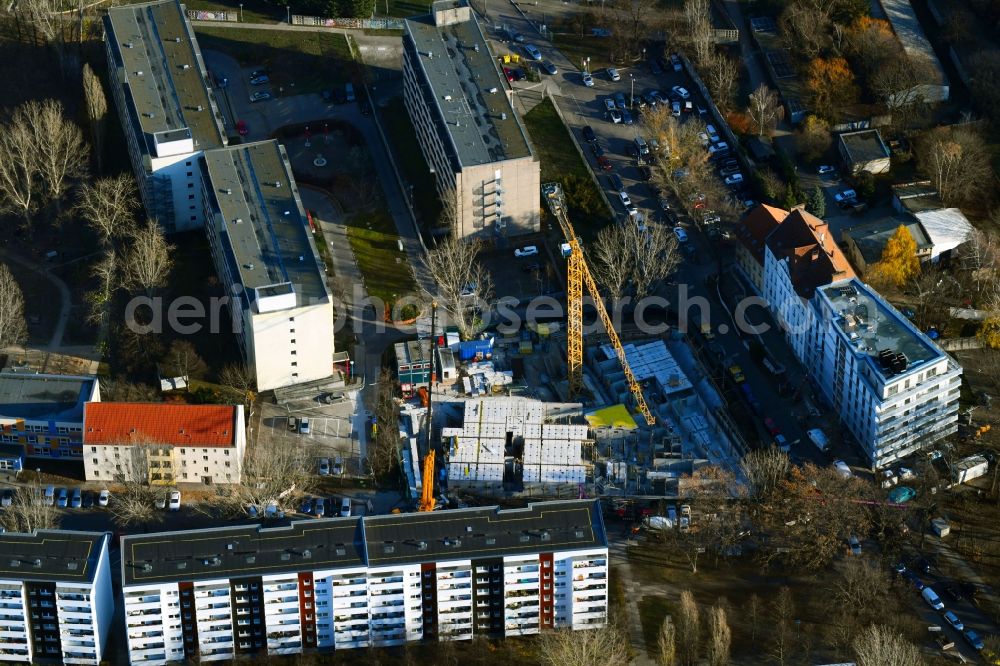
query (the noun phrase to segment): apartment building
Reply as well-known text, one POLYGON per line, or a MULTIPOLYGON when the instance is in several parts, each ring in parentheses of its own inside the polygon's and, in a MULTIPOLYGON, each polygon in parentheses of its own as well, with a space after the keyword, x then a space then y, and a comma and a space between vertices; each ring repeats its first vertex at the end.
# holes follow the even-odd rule
POLYGON ((454 206, 454 215, 446 214, 456 238, 491 238, 539 232, 540 163, 533 152, 525 128, 511 104, 510 92, 470 6, 463 0, 444 0, 432 3, 431 14, 406 19, 404 27, 403 52, 404 101, 424 156, 435 177, 437 192, 448 207, 454 206))
POLYGON ((957 418, 962 369, 955 361, 873 290, 855 278, 820 287, 812 301, 818 361, 809 368, 817 385, 868 456, 873 469, 884 467, 957 431, 957 418))
POLYGON ((120 118, 143 203, 149 216, 157 219, 168 233, 200 228, 204 225, 201 174, 197 162, 203 151, 227 145, 227 138, 223 128, 223 118, 212 90, 207 84, 207 73, 198 44, 185 14, 185 6, 174 0, 110 7, 104 20, 110 87, 120 118))
POLYGON ((32 533, 0 533, 0 662, 40 664, 80 664, 96 666, 101 663, 114 615, 114 605, 109 558, 109 535, 105 533, 41 530, 32 533))
POLYGON ((764 250, 763 297, 768 303, 796 356, 807 367, 813 367, 817 360, 816 346, 818 331, 811 324, 812 313, 807 302, 814 297, 817 289, 830 283, 854 277, 853 269, 836 244, 826 222, 797 207, 766 238, 764 250))
POLYGON ((163 664, 188 659, 211 661, 255 654, 280 654, 394 645, 420 640, 463 640, 478 635, 501 637, 536 633, 545 627, 595 628, 607 620, 608 548, 599 503, 587 500, 531 504, 527 509, 501 510, 495 507, 369 517, 295 521, 288 527, 237 526, 219 529, 125 536, 122 540, 123 588, 131 663, 163 664))
POLYGON ((230 286, 232 325, 248 365, 255 370, 258 390, 267 390, 325 378, 333 374, 334 335, 332 299, 326 283, 326 271, 315 244, 284 147, 272 140, 206 152, 202 160, 206 229, 213 258, 221 281, 230 286))
POLYGON ((757 294, 763 293, 765 246, 766 238, 789 215, 789 211, 765 204, 757 204, 740 222, 736 227, 735 232, 737 242, 735 246, 736 264, 757 294))
POLYGON ((93 376, 55 375, 16 371, 0 372, 0 443, 20 446, 26 458, 81 460, 84 404, 100 400, 99 381, 93 376))
POLYGON ((84 463, 86 479, 103 481, 140 478, 154 484, 196 483, 213 484, 239 483, 246 440, 243 406, 95 402, 86 405, 84 411, 84 463))

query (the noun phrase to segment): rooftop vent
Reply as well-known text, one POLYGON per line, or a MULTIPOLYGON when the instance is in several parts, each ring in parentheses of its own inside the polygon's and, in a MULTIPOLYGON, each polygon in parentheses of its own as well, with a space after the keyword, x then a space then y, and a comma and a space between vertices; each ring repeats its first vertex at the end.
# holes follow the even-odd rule
POLYGON ((182 41, 180 37, 176 37, 172 40, 176 43, 180 43, 182 41))
POLYGON ((496 87, 491 87, 488 91, 492 94, 497 94, 498 92, 498 88, 496 87))
POLYGON ((21 561, 17 559, 13 559, 11 560, 10 561, 10 565, 13 569, 14 568, 20 567, 21 563, 21 561))
POLYGON ((552 540, 551 539, 551 535, 549 531, 546 530, 541 532, 541 540, 546 541, 552 540))
POLYGON ((129 42, 125 42, 124 45, 125 47, 130 49, 134 47, 134 43, 131 41, 127 41, 129 42))
POLYGON ((243 223, 243 219, 241 218, 235 218, 234 221, 235 224, 241 224, 243 223))
POLYGON ((251 262, 246 265, 246 268, 251 271, 254 270, 254 264, 251 262))
POLYGON ((177 562, 177 569, 180 570, 185 570, 187 567, 187 562, 183 561, 179 562, 177 562))
POLYGON ((230 188, 224 188, 221 190, 224 194, 229 195, 233 194, 232 193, 232 189, 230 188))
POLYGON ((507 119, 506 113, 502 111, 501 116, 501 120, 506 121, 507 119))
POLYGON ((452 99, 451 95, 445 95, 444 98, 445 101, 452 101, 452 99))
POLYGON ((246 563, 251 564, 255 563, 256 560, 256 556, 251 554, 252 555, 247 555, 245 558, 246 563))
POLYGON ((185 70, 190 69, 190 64, 189 64, 186 63, 181 65, 181 69, 185 70))
POLYGON ((286 551, 281 553, 280 558, 283 561, 289 561, 291 558, 291 554, 286 551))
POLYGON ((584 538, 584 534, 583 530, 577 530, 574 532, 574 536, 579 539, 580 539, 584 538))
POLYGON ((135 75, 140 77, 144 74, 142 70, 137 70, 135 73, 135 75))
POLYGON ((69 561, 71 562, 67 562, 67 569, 71 571, 75 571, 77 570, 79 565, 76 561, 69 561))
POLYGON ((346 549, 343 547, 336 547, 335 550, 335 554, 339 556, 342 556, 346 554, 346 549))
POLYGON ((142 567, 143 572, 150 573, 153 569, 153 568, 152 564, 148 563, 144 563, 142 567))
POLYGON ((519 537, 519 541, 522 543, 527 543, 530 539, 529 535, 525 534, 521 534, 519 537))
POLYGON ((418 550, 427 550, 428 546, 427 542, 423 541, 419 541, 417 545, 418 550))
POLYGON ((471 533, 473 530, 472 526, 466 526, 465 530, 467 533, 471 533))
POLYGON ((479 44, 477 43, 478 44, 474 44, 474 51, 478 53, 480 50, 479 44))
POLYGON ((305 559, 310 559, 312 555, 311 550, 307 549, 302 552, 302 557, 305 559))
POLYGON ((489 545, 495 545, 496 543, 496 538, 494 537, 487 537, 486 540, 486 544, 489 545))
POLYGON ((384 553, 389 554, 394 553, 395 547, 394 549, 394 545, 388 544, 384 544, 383 549, 384 553))

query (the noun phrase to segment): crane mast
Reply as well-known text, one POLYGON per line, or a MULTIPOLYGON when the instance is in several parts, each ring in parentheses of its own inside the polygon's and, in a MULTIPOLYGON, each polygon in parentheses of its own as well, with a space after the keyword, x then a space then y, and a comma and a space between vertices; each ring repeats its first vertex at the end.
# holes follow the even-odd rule
POLYGON ((605 307, 598 288, 583 255, 581 246, 568 216, 562 189, 560 183, 547 183, 542 186, 543 194, 551 212, 558 221, 569 246, 567 303, 568 317, 567 334, 568 380, 570 397, 579 395, 583 388, 583 289, 585 285, 594 302, 595 307, 611 341, 638 409, 650 426, 656 422, 645 401, 642 390, 629 365, 619 336, 605 307))

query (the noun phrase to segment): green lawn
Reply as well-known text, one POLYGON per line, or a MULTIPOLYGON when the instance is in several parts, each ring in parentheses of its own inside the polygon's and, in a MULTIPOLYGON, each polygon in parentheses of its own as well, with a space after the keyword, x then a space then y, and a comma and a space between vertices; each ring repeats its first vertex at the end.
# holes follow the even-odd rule
POLYGON ((577 33, 553 33, 552 38, 553 44, 578 68, 583 69, 583 60, 590 57, 590 72, 614 66, 610 61, 610 57, 608 39, 589 35, 581 36, 577 33))
POLYGON ((658 647, 659 632, 665 617, 671 613, 671 607, 669 602, 666 598, 659 596, 643 596, 638 603, 638 607, 643 633, 644 640, 647 652, 651 656, 656 654, 658 647))
POLYGON ((436 192, 434 180, 427 165, 415 136, 415 131, 406 111, 402 98, 397 98, 385 107, 379 110, 383 126, 397 164, 401 171, 405 182, 413 185, 414 204, 419 222, 424 226, 431 224, 440 216, 441 205, 436 192))
POLYGON ((372 212, 358 213, 347 219, 348 228, 347 232, 356 261, 365 281, 367 292, 372 296, 380 298, 387 303, 394 303, 400 296, 416 291, 416 285, 405 254, 398 251, 398 235, 393 221, 387 210, 381 209, 372 212))
POLYGON ((557 114, 550 99, 546 99, 525 115, 524 120, 533 145, 541 161, 541 182, 560 181, 563 185, 569 207, 570 217, 576 231, 585 240, 593 238, 601 228, 614 221, 610 212, 601 197, 598 189, 592 180, 588 165, 583 162, 577 150, 572 147, 572 139, 568 130, 557 114))
POLYGON ((359 79, 359 70, 352 56, 346 37, 339 33, 285 31, 197 26, 196 33, 201 47, 225 52, 237 59, 242 66, 267 68, 271 79, 270 88, 277 95, 282 87, 284 94, 300 94, 316 92, 359 79))
POLYGON ((431 0, 376 0, 375 5, 375 12, 376 16, 383 16, 404 18, 417 15, 426 14, 430 11, 431 0))

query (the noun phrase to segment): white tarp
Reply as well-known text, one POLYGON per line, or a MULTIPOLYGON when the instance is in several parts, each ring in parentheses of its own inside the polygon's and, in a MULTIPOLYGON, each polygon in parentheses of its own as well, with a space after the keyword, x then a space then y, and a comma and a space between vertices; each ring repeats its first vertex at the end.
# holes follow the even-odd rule
POLYGON ((932 252, 931 259, 935 260, 943 253, 953 249, 967 241, 973 232, 973 226, 957 207, 920 212, 915 214, 932 244, 932 252))

